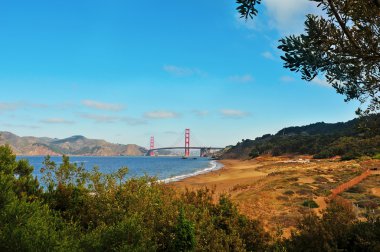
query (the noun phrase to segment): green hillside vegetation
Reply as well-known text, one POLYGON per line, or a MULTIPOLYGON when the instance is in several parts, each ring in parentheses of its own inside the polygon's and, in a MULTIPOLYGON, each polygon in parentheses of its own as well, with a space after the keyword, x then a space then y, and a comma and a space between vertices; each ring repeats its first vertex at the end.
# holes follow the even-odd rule
POLYGON ((267 134, 252 140, 247 139, 242 141, 226 150, 223 156, 225 158, 253 158, 267 154, 275 156, 293 154, 312 155, 316 158, 330 158, 336 156, 340 156, 344 160, 360 158, 364 156, 373 157, 378 157, 380 150, 380 114, 376 114, 358 119, 356 119, 343 123, 324 123, 322 122, 299 127, 290 127, 282 129, 276 135, 267 134))
POLYGON ((239 213, 235 204, 225 195, 220 196, 219 201, 214 204, 212 191, 205 189, 179 194, 165 184, 157 183, 155 179, 147 177, 125 180, 128 169, 123 167, 114 174, 103 175, 96 168, 91 172, 86 172, 83 167, 70 163, 69 158, 64 156, 62 163, 58 166, 46 156, 42 170, 45 189, 40 186, 39 181, 31 176, 33 169, 26 160, 17 161, 9 146, 0 146, 0 251, 310 251, 320 247, 322 252, 342 249, 346 251, 374 251, 380 247, 380 220, 372 220, 365 222, 356 221, 352 212, 337 205, 327 210, 323 218, 310 214, 300 220, 299 231, 286 240, 268 235, 259 221, 252 220, 239 213))

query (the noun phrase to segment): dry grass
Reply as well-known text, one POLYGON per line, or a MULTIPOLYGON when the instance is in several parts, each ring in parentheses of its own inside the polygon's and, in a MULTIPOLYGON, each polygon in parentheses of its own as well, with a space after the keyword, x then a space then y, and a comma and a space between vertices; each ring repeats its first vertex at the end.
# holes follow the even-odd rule
MULTIPOLYGON (((237 160, 223 160, 224 168, 219 171, 190 178, 174 183, 174 186, 181 189, 185 188, 214 187, 217 194, 228 193, 238 205, 241 212, 252 218, 261 220, 267 229, 274 232, 279 228, 283 229, 285 234, 293 227, 302 214, 313 211, 318 214, 327 207, 326 198, 331 192, 330 190, 362 173, 363 167, 367 169, 370 164, 357 161, 350 161, 322 160, 306 162, 296 162, 301 158, 305 161, 305 157, 296 157, 292 160, 286 157, 261 157, 257 159, 241 161, 237 160), (307 200, 313 200, 320 206, 316 209, 310 209, 301 205, 307 200)), ((342 193, 343 197, 365 205, 375 206, 371 202, 380 205, 379 191, 380 187, 380 176, 371 176, 359 184, 366 189, 361 193, 342 193)), ((373 212, 380 211, 378 206, 373 212)), ((380 166, 380 160, 375 165, 380 166)))

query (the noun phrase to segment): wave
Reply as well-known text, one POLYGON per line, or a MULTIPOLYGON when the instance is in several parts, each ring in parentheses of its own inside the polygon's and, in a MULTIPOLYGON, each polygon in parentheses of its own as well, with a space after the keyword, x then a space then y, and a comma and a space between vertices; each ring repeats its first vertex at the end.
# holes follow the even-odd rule
MULTIPOLYGON (((90 161, 71 161, 70 159, 70 163, 72 164, 76 164, 87 163, 90 161)), ((58 165, 59 165, 64 163, 62 161, 58 161, 54 163, 58 165)))
POLYGON ((191 177, 198 175, 207 173, 209 172, 218 170, 224 166, 222 164, 215 161, 216 160, 211 160, 210 163, 209 167, 206 168, 202 170, 197 171, 192 173, 180 175, 172 177, 165 179, 159 180, 159 182, 166 183, 174 182, 182 180, 186 178, 191 177))

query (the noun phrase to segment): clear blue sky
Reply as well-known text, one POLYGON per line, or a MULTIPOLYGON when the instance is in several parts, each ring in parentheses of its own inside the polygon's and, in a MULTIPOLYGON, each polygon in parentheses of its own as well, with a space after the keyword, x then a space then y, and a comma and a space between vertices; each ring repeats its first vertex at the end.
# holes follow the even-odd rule
POLYGON ((17 1, 3 1, 0 6, 0 130, 6 130, 22 136, 30 135, 62 138, 78 134, 119 143, 134 143, 147 147, 152 134, 161 146, 173 144, 186 127, 190 128, 200 144, 219 146, 234 144, 244 138, 254 138, 265 133, 274 133, 285 126, 302 125, 320 121, 331 122, 344 121, 354 118, 357 103, 344 103, 344 97, 337 94, 333 88, 327 86, 321 75, 312 83, 303 82, 299 76, 283 68, 276 42, 281 36, 302 30, 303 16, 307 13, 317 11, 306 0, 264 0, 259 17, 249 23, 241 20, 237 17, 235 1, 230 0, 210 1, 201 0, 185 1, 166 0, 160 1, 141 1, 117 0, 109 1, 85 0, 77 1, 23 0, 17 1))

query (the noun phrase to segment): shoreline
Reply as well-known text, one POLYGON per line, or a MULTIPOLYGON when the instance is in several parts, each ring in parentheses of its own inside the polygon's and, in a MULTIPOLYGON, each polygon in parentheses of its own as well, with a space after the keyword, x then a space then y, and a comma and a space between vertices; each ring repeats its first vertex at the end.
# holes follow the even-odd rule
POLYGON ((222 162, 219 162, 215 160, 210 160, 211 167, 208 167, 201 170, 196 171, 191 173, 180 175, 164 179, 158 181, 166 184, 170 184, 178 182, 185 180, 189 178, 195 177, 210 173, 223 169, 224 166, 222 162))

